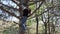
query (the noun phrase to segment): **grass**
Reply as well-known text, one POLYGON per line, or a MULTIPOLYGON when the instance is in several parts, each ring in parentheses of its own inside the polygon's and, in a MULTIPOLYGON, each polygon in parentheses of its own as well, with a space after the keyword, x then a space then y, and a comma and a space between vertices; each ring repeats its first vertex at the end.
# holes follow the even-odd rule
MULTIPOLYGON (((20 34, 18 33, 19 29, 19 28, 17 24, 15 24, 12 22, 6 23, 5 21, 5 23, 4 26, 0 24, 2 27, 2 29, 0 29, 1 30, 4 30, 1 32, 0 33, 5 34, 20 34)), ((26 27, 29 28, 25 31, 27 31, 27 34, 36 34, 36 23, 30 23, 32 24, 26 27)), ((42 33, 44 31, 42 25, 43 24, 39 24, 39 33, 42 33)), ((2 23, 4 23, 3 21, 0 21, 2 23)))

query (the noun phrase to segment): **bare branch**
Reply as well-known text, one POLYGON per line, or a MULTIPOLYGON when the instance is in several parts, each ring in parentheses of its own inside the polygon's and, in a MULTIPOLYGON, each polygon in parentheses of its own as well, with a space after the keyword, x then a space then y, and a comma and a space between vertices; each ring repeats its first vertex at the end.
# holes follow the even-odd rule
POLYGON ((40 0, 38 1, 30 1, 28 2, 32 2, 34 3, 30 3, 29 6, 36 4, 38 2, 42 2, 40 0))
MULTIPOLYGON (((48 7, 46 8, 47 10, 38 15, 37 14, 38 17, 47 12, 48 12, 48 10, 52 9, 52 7, 48 7)), ((36 16, 36 15, 32 17, 27 20, 37 17, 36 16)), ((56 14, 55 16, 57 16, 56 14)))
POLYGON ((18 10, 17 11, 20 9, 15 8, 5 5, 2 3, 0 3, 0 5, 10 8, 14 10, 18 10))
POLYGON ((7 10, 6 10, 1 6, 0 5, 0 9, 9 14, 19 19, 21 18, 17 16, 15 14, 10 12, 7 10))
POLYGON ((45 0, 31 0, 28 2, 41 2, 39 1, 45 2, 45 0))
POLYGON ((10 0, 15 3, 19 6, 20 2, 19 2, 16 0, 10 0))
POLYGON ((38 8, 35 9, 31 15, 28 16, 32 16, 36 11, 37 10, 40 8, 43 3, 42 1, 38 8))

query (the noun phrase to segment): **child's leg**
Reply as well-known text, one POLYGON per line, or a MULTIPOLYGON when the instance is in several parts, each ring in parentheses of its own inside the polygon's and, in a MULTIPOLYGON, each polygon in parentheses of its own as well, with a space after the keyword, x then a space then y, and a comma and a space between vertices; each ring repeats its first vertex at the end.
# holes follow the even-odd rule
POLYGON ((22 30, 26 30, 26 23, 27 17, 25 16, 23 16, 21 20, 21 26, 22 30))

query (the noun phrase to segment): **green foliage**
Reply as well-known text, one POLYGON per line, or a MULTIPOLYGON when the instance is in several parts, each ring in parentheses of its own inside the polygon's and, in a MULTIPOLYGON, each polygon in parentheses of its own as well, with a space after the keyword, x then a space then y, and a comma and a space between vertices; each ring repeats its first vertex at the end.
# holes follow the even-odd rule
MULTIPOLYGON (((5 30, 3 31, 3 34, 20 34, 18 32, 19 31, 19 27, 18 26, 16 26, 16 24, 13 24, 11 26, 7 27, 8 25, 6 26, 5 30)), ((31 28, 29 29, 30 34, 35 34, 36 33, 36 19, 32 19, 27 21, 27 26, 30 26, 28 28, 31 28)), ((46 4, 44 4, 39 8, 39 10, 37 10, 37 12, 34 15, 37 14, 38 16, 39 14, 43 13, 46 8, 54 5, 51 2, 48 2, 46 4)), ((44 29, 45 27, 44 27, 44 24, 41 24, 41 22, 40 21, 42 20, 42 16, 39 16, 39 22, 40 22, 40 24, 39 24, 39 33, 42 33, 42 34, 45 33, 45 29, 44 29)), ((31 8, 31 10, 34 10, 36 8, 36 4, 29 6, 31 8)), ((58 32, 56 34, 60 34, 59 32, 60 30, 58 30, 58 28, 56 29, 58 32)), ((51 17, 52 15, 51 13, 49 16, 51 17)), ((33 3, 32 1, 31 3, 33 3)), ((10 8, 8 8, 9 10, 10 8)), ((2 15, 0 15, 1 17, 2 15)), ((50 21, 52 21, 52 19, 50 21)), ((53 23, 53 22, 50 22, 53 23)), ((17 14, 16 12, 15 12, 17 14)), ((54 22, 56 22, 54 21, 54 22)), ((19 1, 19 0, 18 0, 19 1)), ((60 9, 60 8, 59 8, 60 9)), ((0 23, 1 24, 1 23, 0 23)), ((3 25, 2 25, 3 26, 3 25)))
POLYGON ((18 34, 19 32, 17 31, 19 31, 17 26, 16 28, 16 24, 14 24, 11 26, 4 29, 7 29, 3 31, 3 34, 18 34))
POLYGON ((30 9, 33 10, 35 9, 35 4, 28 7, 32 8, 30 9))

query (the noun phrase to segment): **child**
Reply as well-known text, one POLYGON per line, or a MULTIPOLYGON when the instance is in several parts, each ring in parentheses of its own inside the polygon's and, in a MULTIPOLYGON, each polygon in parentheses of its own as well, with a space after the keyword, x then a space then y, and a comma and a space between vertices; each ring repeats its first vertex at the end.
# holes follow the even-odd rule
POLYGON ((21 29, 23 33, 24 34, 24 32, 26 29, 26 21, 28 17, 29 14, 31 14, 31 9, 27 9, 27 8, 23 10, 23 14, 21 20, 21 29))

